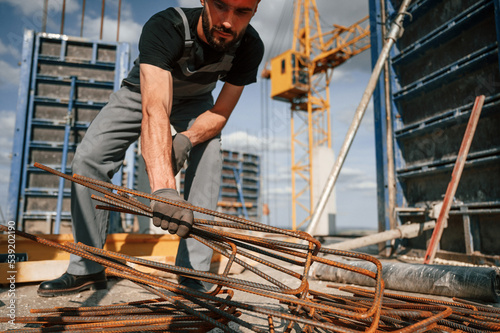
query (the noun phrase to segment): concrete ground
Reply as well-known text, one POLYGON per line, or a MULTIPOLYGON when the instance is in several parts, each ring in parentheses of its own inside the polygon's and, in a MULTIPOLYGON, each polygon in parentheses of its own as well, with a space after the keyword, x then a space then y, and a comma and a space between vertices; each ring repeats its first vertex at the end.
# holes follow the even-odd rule
MULTIPOLYGON (((33 283, 17 285, 15 290, 16 306, 16 316, 35 316, 30 313, 30 309, 50 308, 66 306, 73 307, 80 307, 100 305, 106 305, 156 298, 157 296, 147 291, 130 281, 114 278, 110 278, 108 284, 108 290, 84 291, 74 295, 47 298, 37 296, 38 283, 33 283)), ((285 310, 284 306, 277 301, 240 291, 235 291, 234 300, 257 306, 264 306, 273 310, 285 310)), ((240 319, 258 326, 266 331, 268 327, 266 316, 251 312, 244 312, 240 319)), ((10 299, 8 286, 3 285, 0 291, 0 316, 7 314, 10 299)), ((335 292, 335 290, 326 286, 329 282, 310 280, 310 288, 319 291, 335 292)), ((263 282, 250 271, 244 271, 242 273, 231 276, 248 281, 263 282)), ((15 329, 34 325, 0 323, 0 331, 15 329)), ((250 332, 250 330, 234 323, 230 323, 230 327, 239 332, 250 332)), ((274 325, 277 332, 282 332, 286 324, 275 319, 274 325)), ((295 285, 298 280, 291 278, 280 279, 286 285, 295 285)), ((265 272, 270 270, 265 266, 260 265, 256 267, 265 272)), ((290 265, 289 268, 299 272, 300 270, 290 265)), ((222 332, 218 328, 212 332, 222 332)))
MULTIPOLYGON (((43 298, 37 296, 38 283, 16 285, 15 294, 15 312, 17 317, 24 316, 33 316, 29 309, 50 308, 65 306, 78 307, 101 305, 107 305, 140 300, 156 298, 156 296, 127 280, 111 278, 108 283, 108 290, 86 291, 74 295, 51 298, 43 298)), ((235 291, 234 300, 257 306, 263 306, 275 310, 285 310, 285 307, 276 300, 265 298, 241 291, 235 291)), ((267 317, 253 312, 244 312, 240 319, 258 326, 266 332, 268 328, 267 317)), ((339 290, 326 286, 331 285, 342 286, 331 282, 309 279, 309 288, 317 291, 338 294, 343 294, 339 290)), ((8 315, 10 300, 8 285, 2 285, 0 292, 0 316, 8 315)), ((248 281, 261 282, 263 281, 247 269, 240 273, 231 276, 248 281)), ((285 275, 276 277, 283 283, 293 288, 297 285, 297 280, 285 275)), ((0 331, 25 327, 31 325, 19 324, 0 323, 0 331)), ((286 326, 286 322, 275 319, 274 325, 277 332, 282 332, 286 326)), ((239 332, 249 332, 250 330, 235 323, 230 323, 230 327, 239 332)), ((301 272, 300 266, 281 264, 281 266, 291 269, 297 272, 301 272)), ((256 267, 264 272, 275 271, 259 263, 256 267)), ((363 252, 367 253, 374 252, 375 248, 366 248, 363 252)), ((451 301, 451 298, 432 296, 437 299, 451 301)), ((214 328, 213 333, 222 331, 214 328)), ((296 328, 294 332, 300 332, 300 328, 296 328)), ((404 295, 409 293, 397 292, 404 295)))

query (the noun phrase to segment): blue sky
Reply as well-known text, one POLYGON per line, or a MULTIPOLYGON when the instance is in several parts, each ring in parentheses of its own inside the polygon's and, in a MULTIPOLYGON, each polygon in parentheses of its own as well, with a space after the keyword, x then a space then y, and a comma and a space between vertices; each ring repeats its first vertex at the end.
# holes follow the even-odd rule
MULTIPOLYGON (((223 148, 262 154, 262 146, 267 145, 269 153, 263 156, 263 199, 270 204, 271 213, 268 222, 279 227, 291 227, 290 140, 290 111, 287 103, 273 101, 263 94, 264 86, 270 84, 259 78, 257 83, 246 87, 241 100, 223 131, 223 148), (262 105, 267 105, 268 115, 272 120, 267 140, 263 139, 262 105)), ((21 43, 24 29, 41 30, 44 0, 0 0, 0 101, 0 207, 5 214, 6 209, 10 171, 10 165, 19 79, 19 63, 21 59, 21 43)), ((377 228, 373 109, 371 103, 336 185, 337 226, 341 228, 377 228)), ((370 75, 370 51, 366 51, 334 70, 331 88, 331 112, 334 153, 337 154, 370 75)), ((251 23, 260 33, 266 47, 265 59, 278 54, 292 47, 291 32, 291 17, 286 19, 279 32, 280 14, 293 2, 289 0, 262 0, 257 13, 251 23)), ((131 43, 132 57, 137 56, 137 44, 142 25, 155 13, 171 6, 199 7, 199 0, 164 1, 156 0, 122 0, 120 36, 120 41, 131 43)), ((323 24, 350 25, 368 14, 368 0, 316 0, 323 24)), ((90 39, 98 39, 101 19, 101 0, 88 0, 86 6, 83 36, 90 39)), ((66 0, 64 34, 79 36, 82 6, 82 0, 66 0)), ((106 0, 103 40, 116 41, 118 0, 106 0)), ((60 33, 62 0, 49 0, 47 32, 60 33)))

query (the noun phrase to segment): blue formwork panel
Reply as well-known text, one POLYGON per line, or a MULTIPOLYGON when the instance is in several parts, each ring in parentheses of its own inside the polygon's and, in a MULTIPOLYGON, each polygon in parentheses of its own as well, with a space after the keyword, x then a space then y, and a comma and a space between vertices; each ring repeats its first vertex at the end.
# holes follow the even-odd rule
POLYGON ((260 160, 259 155, 223 150, 223 164, 221 184, 218 209, 224 213, 249 219, 256 220, 260 220, 261 216, 260 197, 260 160))
MULTIPOLYGON (((421 222, 430 219, 428 214, 434 205, 443 200, 476 96, 485 95, 486 99, 457 192, 448 223, 441 240, 440 250, 470 254, 476 251, 487 255, 500 253, 500 168, 500 92, 499 47, 500 31, 499 0, 421 0, 412 2, 408 12, 411 16, 404 21, 404 33, 394 46, 389 59, 390 79, 387 87, 382 77, 374 94, 379 221, 388 227, 389 216, 386 129, 386 119, 388 112, 394 128, 392 137, 394 148, 397 217, 400 223, 421 222), (386 88, 390 91, 390 110, 386 107, 384 92, 386 88)), ((399 8, 401 1, 379 0, 370 0, 370 15, 372 39, 372 59, 376 60, 383 44, 383 38, 380 24, 383 20, 381 5, 385 6, 387 27, 399 8)), ((429 233, 409 242, 410 246, 425 248, 429 233)))
MULTIPOLYGON (((71 163, 74 152, 94 117, 107 102, 110 93, 119 88, 122 78, 126 76, 129 68, 129 45, 122 43, 109 43, 53 34, 39 33, 27 29, 24 36, 21 71, 10 177, 8 219, 17 222, 18 228, 34 232, 58 232, 62 221, 70 221, 70 184, 34 167, 36 161, 71 175, 71 163)), ((116 183, 120 183, 122 172, 117 175, 116 183)))
MULTIPOLYGON (((261 216, 260 187, 260 158, 258 155, 235 151, 223 150, 222 157, 221 184, 218 199, 218 211, 227 214, 254 220, 260 220, 261 216)), ((181 171, 180 186, 180 190, 183 194, 184 188, 185 169, 181 171)))

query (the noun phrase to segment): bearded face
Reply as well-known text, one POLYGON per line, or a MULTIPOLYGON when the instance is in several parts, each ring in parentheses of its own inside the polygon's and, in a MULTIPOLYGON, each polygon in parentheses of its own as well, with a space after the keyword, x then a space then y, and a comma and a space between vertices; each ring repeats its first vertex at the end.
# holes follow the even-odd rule
POLYGON ((216 50, 220 52, 225 52, 229 50, 233 46, 241 39, 246 29, 239 32, 234 31, 233 29, 229 29, 222 26, 213 25, 210 20, 206 9, 203 7, 202 16, 202 25, 203 31, 209 45, 216 50))

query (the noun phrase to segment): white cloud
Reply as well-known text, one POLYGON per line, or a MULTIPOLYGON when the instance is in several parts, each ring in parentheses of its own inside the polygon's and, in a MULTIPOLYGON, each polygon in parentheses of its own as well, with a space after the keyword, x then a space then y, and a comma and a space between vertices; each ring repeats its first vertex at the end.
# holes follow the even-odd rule
POLYGON ((274 196, 279 197, 283 195, 289 195, 293 192, 292 191, 290 186, 284 186, 280 187, 277 187, 271 188, 269 192, 270 196, 274 196))
MULTIPOLYGON (((9 4, 13 7, 19 10, 22 14, 26 16, 39 14, 43 12, 43 1, 37 0, 3 0, 2 2, 9 4)), ((61 12, 63 5, 63 0, 52 0, 48 2, 48 16, 52 12, 61 12)), ((67 0, 65 5, 65 9, 66 13, 71 13, 79 10, 80 6, 77 0, 67 0)))
POLYGON ((178 2, 178 6, 181 7, 194 7, 201 6, 199 0, 179 0, 178 2))
POLYGON ((12 66, 8 63, 3 60, 0 59, 0 87, 2 87, 6 85, 18 85, 19 81, 19 75, 20 69, 17 67, 12 66))
POLYGON ((4 44, 2 40, 0 40, 0 55, 7 54, 11 55, 12 56, 17 59, 21 57, 21 54, 19 50, 11 44, 7 45, 4 44))
MULTIPOLYGON (((9 180, 9 173, 12 149, 14 128, 15 124, 15 112, 11 111, 0 110, 0 117, 2 120, 0 123, 0 187, 3 187, 7 185, 9 180)), ((7 193, 7 191, 2 191, 2 193, 7 193)))
MULTIPOLYGON (((337 109, 333 115, 334 121, 337 121, 347 126, 350 126, 353 120, 355 112, 359 104, 361 97, 360 95, 358 99, 354 99, 354 95, 352 101, 348 106, 341 109, 337 109)), ((360 128, 371 133, 373 132, 374 126, 373 107, 373 103, 370 102, 367 107, 360 125, 360 128)), ((332 88, 335 89, 335 87, 332 88)))
MULTIPOLYGON (((29 29, 41 32, 44 18, 44 1, 40 0, 0 0, 14 8, 12 13, 17 16, 25 29, 29 29)), ((51 32, 60 32, 61 14, 63 7, 63 0, 50 0, 48 4, 46 15, 46 31, 51 32)), ((80 0, 66 0, 65 9, 65 14, 67 15, 76 12, 80 10, 80 0)), ((12 31, 8 34, 10 35, 14 34, 17 39, 22 39, 19 31, 12 31)), ((70 25, 70 23, 66 22, 66 26, 70 25)))
POLYGON ((332 82, 334 85, 339 82, 343 81, 346 77, 349 78, 349 72, 345 70, 341 69, 343 68, 341 67, 333 69, 332 82))
MULTIPOLYGON (((287 50, 292 48, 293 30, 293 20, 294 8, 290 4, 291 0, 274 0, 270 1, 261 1, 258 10, 251 23, 259 32, 266 46, 266 53, 265 60, 269 51, 274 51, 268 56, 273 57, 287 50)), ((334 24, 339 25, 349 26, 358 21, 368 14, 368 1, 338 1, 325 0, 321 1, 317 1, 317 8, 320 14, 321 27, 323 34, 334 29, 334 24)))
POLYGON ((347 185, 345 188, 351 190, 358 190, 363 191, 367 190, 371 191, 376 189, 376 182, 372 181, 368 181, 366 180, 364 181, 358 182, 347 185))
POLYGON ((368 191, 373 192, 376 188, 376 182, 372 179, 373 177, 362 169, 346 167, 343 167, 340 173, 337 184, 343 190, 364 191, 368 191))
POLYGON ((282 172, 271 172, 268 176, 264 175, 263 180, 268 182, 274 184, 274 186, 280 186, 280 184, 290 184, 291 182, 291 170, 292 169, 288 168, 282 172))
POLYGON ((256 14, 251 21, 252 26, 258 31, 264 43, 266 52, 264 56, 264 60, 276 56, 292 47, 293 27, 293 21, 292 16, 293 10, 285 4, 287 0, 274 0, 272 1, 261 1, 256 14))
POLYGON ((250 152, 258 152, 264 150, 272 152, 280 152, 287 151, 290 149, 288 145, 288 139, 283 137, 265 138, 259 132, 259 136, 252 135, 246 132, 242 131, 239 131, 223 135, 222 142, 223 148, 229 150, 241 151, 250 152))
POLYGON ((12 137, 14 129, 15 121, 15 111, 0 110, 0 119, 3 119, 0 123, 0 151, 4 151, 5 147, 8 146, 9 151, 12 143, 12 137))
MULTIPOLYGON (((129 18, 121 18, 120 25, 120 33, 119 38, 121 42, 127 42, 135 44, 138 42, 143 27, 129 18)), ((84 23, 84 36, 90 39, 99 39, 101 27, 101 18, 99 17, 91 18, 87 16, 84 23)), ((105 16, 103 24, 103 41, 116 41, 117 31, 117 19, 106 17, 105 16)))

